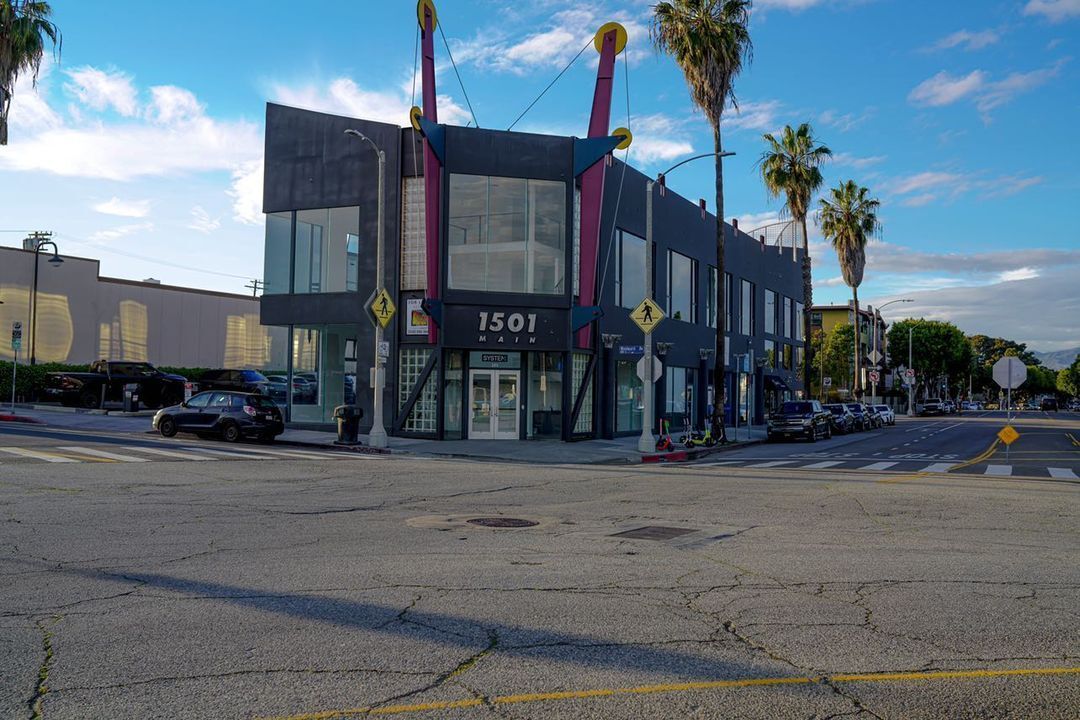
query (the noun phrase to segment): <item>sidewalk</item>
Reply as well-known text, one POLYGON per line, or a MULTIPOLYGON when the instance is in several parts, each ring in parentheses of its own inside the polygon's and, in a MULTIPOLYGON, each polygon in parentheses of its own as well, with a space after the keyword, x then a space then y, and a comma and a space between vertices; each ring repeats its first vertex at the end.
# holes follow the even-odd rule
MULTIPOLYGON (((439 441, 401 437, 390 437, 388 450, 370 448, 366 434, 360 436, 361 445, 350 447, 335 445, 336 432, 288 429, 277 438, 279 443, 366 453, 408 454, 424 457, 464 458, 537 464, 639 464, 643 462, 678 462, 763 441, 765 437, 764 426, 749 428, 739 427, 738 442, 711 448, 696 448, 691 451, 678 445, 673 452, 641 454, 637 449, 638 435, 609 440, 592 440, 568 443, 549 440, 464 440, 439 441)), ((149 417, 132 417, 117 413, 103 414, 98 411, 82 411, 44 406, 16 406, 18 417, 61 429, 97 432, 143 434, 151 430, 149 417)), ((729 437, 735 441, 734 430, 729 428, 729 437)))

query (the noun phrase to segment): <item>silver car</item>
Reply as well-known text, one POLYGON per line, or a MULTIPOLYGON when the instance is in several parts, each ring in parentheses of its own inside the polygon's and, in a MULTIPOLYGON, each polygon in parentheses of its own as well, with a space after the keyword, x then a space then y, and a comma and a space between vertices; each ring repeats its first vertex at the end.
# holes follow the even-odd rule
POLYGON ((878 405, 874 405, 873 407, 882 419, 885 425, 895 425, 896 419, 894 412, 888 405, 880 404, 878 405))

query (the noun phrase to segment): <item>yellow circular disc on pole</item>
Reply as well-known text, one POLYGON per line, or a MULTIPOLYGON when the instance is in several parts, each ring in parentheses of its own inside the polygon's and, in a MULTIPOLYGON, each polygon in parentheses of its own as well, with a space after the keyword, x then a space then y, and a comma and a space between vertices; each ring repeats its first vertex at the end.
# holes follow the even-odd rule
POLYGON ((620 24, 616 22, 608 22, 599 28, 594 38, 594 47, 598 53, 602 51, 603 43, 605 35, 612 30, 616 30, 615 41, 615 54, 617 55, 623 51, 627 42, 627 33, 624 27, 620 24))
POLYGON ((422 111, 420 107, 413 105, 409 112, 409 117, 412 128, 419 132, 420 128, 419 119, 422 115, 422 111))
POLYGON ((616 147, 616 149, 625 150, 631 145, 633 138, 631 131, 627 128, 623 127, 619 127, 612 132, 612 135, 617 137, 621 136, 623 139, 616 147))
POLYGON ((438 23, 436 9, 433 0, 419 0, 417 6, 417 12, 419 25, 421 30, 425 30, 425 8, 429 8, 432 16, 432 29, 434 30, 438 23))

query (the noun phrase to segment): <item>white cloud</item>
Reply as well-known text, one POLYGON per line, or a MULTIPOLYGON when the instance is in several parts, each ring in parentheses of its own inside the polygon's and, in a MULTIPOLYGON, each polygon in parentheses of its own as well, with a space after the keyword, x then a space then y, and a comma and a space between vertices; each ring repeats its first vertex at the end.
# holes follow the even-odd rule
POLYGON ((772 8, 797 11, 804 10, 824 3, 828 0, 757 0, 753 6, 758 9, 767 9, 772 8))
POLYGON ((82 66, 65 72, 71 81, 65 84, 65 89, 91 110, 102 111, 111 108, 124 117, 133 117, 139 110, 135 87, 129 75, 114 71, 105 71, 89 66, 82 66))
POLYGON ((148 222, 146 223, 130 224, 98 231, 90 235, 89 240, 95 242, 104 242, 114 240, 137 233, 144 233, 152 231, 155 228, 153 223, 148 222))
POLYGON ((114 196, 110 200, 93 205, 92 209, 99 213, 124 217, 139 218, 145 217, 149 214, 151 204, 150 200, 124 200, 114 196))
POLYGON ((837 111, 830 109, 823 112, 819 115, 818 120, 823 124, 836 128, 842 132, 847 132, 857 127, 873 117, 876 113, 876 108, 870 107, 858 115, 851 113, 846 113, 842 114, 837 111))
POLYGON ((763 211, 765 212, 743 214, 736 217, 739 227, 743 232, 750 233, 754 230, 779 223, 786 222, 777 211, 763 211))
POLYGON ((231 185, 227 193, 233 200, 234 220, 247 225, 263 225, 264 217, 262 210, 264 161, 261 157, 259 160, 248 163, 233 172, 231 185))
POLYGON ((694 148, 690 138, 689 126, 692 118, 677 120, 668 115, 659 113, 634 118, 632 122, 634 137, 631 146, 631 161, 646 164, 683 157, 693 153, 694 148))
POLYGON ((850 153, 836 153, 831 156, 830 162, 835 165, 840 166, 850 166, 859 169, 864 169, 884 162, 888 157, 883 155, 861 157, 850 153))
POLYGON ((928 48, 928 50, 942 50, 961 46, 968 51, 981 49, 996 43, 1000 40, 1000 34, 990 29, 974 32, 963 29, 942 38, 928 48))
POLYGON ((1023 11, 1025 15, 1040 15, 1053 22, 1059 22, 1076 17, 1080 17, 1080 0, 1029 0, 1023 11))
POLYGON ((737 110, 731 107, 726 108, 722 121, 722 125, 725 130, 750 130, 775 132, 780 122, 778 118, 782 103, 776 100, 768 100, 755 102, 741 102, 737 110))
POLYGON ((1008 282, 1031 279, 1039 277, 1040 273, 1036 269, 1029 267, 1024 267, 1003 272, 997 278, 1002 282, 1008 282))
MULTIPOLYGON (((291 106, 388 123, 403 127, 409 124, 410 98, 405 89, 373 90, 362 87, 351 79, 339 77, 325 84, 311 84, 296 86, 281 84, 274 85, 271 90, 271 99, 276 102, 291 106)), ((437 100, 440 123, 461 124, 472 118, 468 111, 448 96, 438 95, 437 100)))
POLYGON ((151 88, 152 99, 147 112, 150 119, 157 123, 166 125, 193 121, 198 119, 204 115, 204 108, 193 93, 185 89, 174 86, 157 86, 151 88))
POLYGON ((188 228, 205 234, 209 234, 220 227, 221 223, 219 219, 210 217, 206 210, 202 206, 196 205, 191 210, 192 221, 187 226, 188 228))
POLYGON ((45 129, 55 128, 62 124, 62 118, 49 105, 44 98, 44 91, 48 85, 52 67, 52 63, 46 54, 39 74, 36 88, 32 76, 26 73, 21 74, 16 82, 9 115, 9 125, 13 142, 16 134, 36 132, 45 129))
POLYGON ((916 86, 909 94, 909 100, 917 105, 934 107, 948 105, 973 94, 980 90, 986 82, 986 73, 980 70, 975 70, 965 76, 955 76, 945 71, 940 72, 916 86))
POLYGON ((1049 67, 1025 73, 1013 72, 1002 80, 989 83, 976 101, 976 108, 985 115, 991 110, 1012 100, 1015 96, 1043 85, 1058 74, 1066 61, 1062 60, 1049 67))
POLYGON ((901 204, 908 207, 921 207, 937 199, 937 195, 934 193, 922 193, 904 199, 901 204))
POLYGON ((879 273, 900 274, 941 273, 969 276, 989 275, 998 276, 1022 269, 1026 272, 1080 266, 1080 250, 1066 250, 1046 248, 1030 248, 969 253, 944 253, 928 252, 881 241, 869 243, 867 250, 867 265, 879 273))
POLYGON ((925 205, 937 199, 953 200, 966 193, 973 192, 983 199, 1010 196, 1043 182, 1044 178, 1039 176, 1012 175, 989 178, 983 177, 978 174, 940 171, 926 171, 900 177, 884 184, 886 192, 896 196, 908 196, 901 199, 900 203, 911 208, 925 205))
POLYGON ((836 287, 845 285, 845 282, 842 276, 835 276, 820 280, 815 280, 813 283, 815 287, 836 287))
POLYGON ((935 171, 927 171, 900 178, 893 182, 889 190, 896 194, 905 194, 939 187, 945 185, 955 187, 959 183, 964 180, 964 176, 956 173, 935 171))

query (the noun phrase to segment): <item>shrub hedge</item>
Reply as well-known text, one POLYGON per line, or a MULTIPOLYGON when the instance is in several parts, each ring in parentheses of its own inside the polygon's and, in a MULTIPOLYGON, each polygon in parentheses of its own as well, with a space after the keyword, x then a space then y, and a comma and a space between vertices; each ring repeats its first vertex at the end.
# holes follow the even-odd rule
MULTIPOLYGON (((15 390, 17 402, 32 402, 43 398, 47 374, 55 372, 89 372, 89 364, 40 363, 33 366, 20 362, 17 369, 15 390)), ((0 361, 0 405, 11 400, 12 363, 8 361, 0 361)), ((210 368, 157 367, 160 371, 185 377, 187 380, 197 382, 210 368)))

